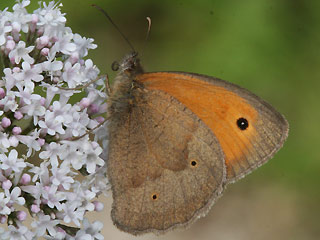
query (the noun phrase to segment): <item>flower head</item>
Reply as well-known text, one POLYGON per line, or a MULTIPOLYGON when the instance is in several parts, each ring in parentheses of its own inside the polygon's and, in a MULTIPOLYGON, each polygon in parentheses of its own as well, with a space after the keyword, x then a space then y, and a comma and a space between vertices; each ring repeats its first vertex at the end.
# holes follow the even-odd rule
POLYGON ((66 18, 59 8, 63 5, 54 2, 40 3, 39 8, 31 13, 27 10, 30 0, 17 0, 12 10, 6 9, 0 12, 0 179, 0 183, 3 190, 0 194, 0 223, 8 222, 7 230, 0 229, 0 239, 33 239, 43 237, 47 239, 102 239, 100 232, 102 225, 96 222, 92 224, 85 219, 85 214, 99 208, 95 199, 108 184, 101 172, 105 162, 102 158, 102 148, 99 144, 100 140, 106 136, 106 130, 96 129, 94 140, 86 134, 98 125, 104 110, 103 106, 107 96, 103 91, 105 87, 103 81, 97 81, 99 70, 90 59, 83 59, 88 55, 88 51, 97 47, 91 38, 82 37, 66 25, 66 18), (34 219, 30 229, 24 223, 27 217, 29 211, 34 219), (85 100, 76 102, 73 97, 82 92, 85 100), (78 228, 71 228, 67 225, 72 223, 78 228), (80 88, 84 85, 89 86, 84 91, 80 88), (76 178, 77 175, 85 175, 81 178, 76 178), (22 212, 21 205, 26 208, 22 212))

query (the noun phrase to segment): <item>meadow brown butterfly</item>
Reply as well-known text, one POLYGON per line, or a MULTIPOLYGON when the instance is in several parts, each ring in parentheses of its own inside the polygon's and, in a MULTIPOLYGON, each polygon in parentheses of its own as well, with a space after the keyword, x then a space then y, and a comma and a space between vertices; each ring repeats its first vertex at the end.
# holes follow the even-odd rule
POLYGON ((136 53, 132 53, 124 57, 119 66, 119 72, 113 83, 108 101, 108 115, 111 116, 109 128, 110 133, 109 154, 107 164, 107 174, 112 187, 113 201, 111 217, 114 223, 121 230, 136 235, 149 232, 160 233, 179 227, 187 227, 198 218, 205 215, 229 183, 235 182, 266 162, 281 148, 288 135, 288 124, 285 118, 267 103, 247 90, 228 82, 204 75, 182 72, 164 72, 144 73, 136 53))

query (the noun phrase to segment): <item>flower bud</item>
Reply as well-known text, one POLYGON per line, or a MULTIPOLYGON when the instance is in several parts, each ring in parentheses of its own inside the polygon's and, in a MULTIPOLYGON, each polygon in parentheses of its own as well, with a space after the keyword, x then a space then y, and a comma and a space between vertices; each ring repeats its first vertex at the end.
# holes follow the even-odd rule
POLYGON ((35 204, 32 204, 31 206, 31 210, 30 208, 31 212, 36 213, 38 213, 40 210, 39 206, 35 204))
POLYGON ((23 118, 23 114, 19 111, 17 111, 14 113, 14 117, 18 120, 22 119, 23 118))
POLYGON ((2 189, 10 189, 12 185, 12 182, 11 181, 7 179, 8 180, 3 181, 2 184, 2 189))
POLYGON ((104 206, 105 205, 101 202, 97 201, 93 201, 94 206, 94 210, 98 212, 101 212, 103 210, 104 206))
POLYGON ((20 127, 15 127, 12 129, 12 133, 15 135, 17 135, 21 134, 22 130, 20 127))
POLYGON ((0 88, 0 99, 4 98, 6 94, 4 89, 2 88, 0 88))
POLYGON ((9 118, 5 117, 4 117, 1 122, 1 126, 4 128, 6 128, 10 126, 11 124, 11 120, 9 118))
POLYGON ((17 219, 22 222, 22 221, 26 220, 27 216, 27 213, 23 211, 18 211, 16 217, 17 215, 17 219))
POLYGON ((29 174, 25 173, 24 173, 21 178, 20 181, 21 184, 25 185, 29 184, 31 180, 31 176, 29 174))

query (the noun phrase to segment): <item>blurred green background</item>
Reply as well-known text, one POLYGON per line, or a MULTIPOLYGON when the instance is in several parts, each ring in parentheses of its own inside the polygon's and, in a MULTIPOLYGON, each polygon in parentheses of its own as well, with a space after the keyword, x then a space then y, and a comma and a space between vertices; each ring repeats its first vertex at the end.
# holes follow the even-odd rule
MULTIPOLYGON (((94 38, 98 48, 91 51, 89 56, 102 72, 114 76, 110 67, 114 60, 118 60, 131 49, 102 14, 90 6, 94 3, 104 8, 140 53, 141 59, 146 71, 176 70, 200 73, 221 78, 245 87, 269 102, 286 117, 290 125, 289 137, 282 150, 267 164, 237 183, 229 186, 224 195, 212 209, 206 218, 202 218, 186 231, 174 231, 158 238, 152 235, 143 236, 136 239, 256 239, 320 239, 320 186, 320 145, 320 4, 319 0, 239 0, 168 1, 145 0, 141 1, 115 0, 106 1, 100 0, 62 0, 62 11, 67 13, 67 25, 71 27, 75 33, 94 38), (147 26, 146 16, 152 17, 152 26, 150 38, 145 42, 147 26)), ((109 216, 111 201, 111 196, 106 200, 105 213, 93 215, 93 219, 105 219, 104 235, 106 239, 133 239, 130 235, 119 232, 112 224, 109 216)), ((14 0, 0 0, 1 9, 14 4, 14 0)), ((33 0, 29 9, 35 9, 39 4, 33 0)))

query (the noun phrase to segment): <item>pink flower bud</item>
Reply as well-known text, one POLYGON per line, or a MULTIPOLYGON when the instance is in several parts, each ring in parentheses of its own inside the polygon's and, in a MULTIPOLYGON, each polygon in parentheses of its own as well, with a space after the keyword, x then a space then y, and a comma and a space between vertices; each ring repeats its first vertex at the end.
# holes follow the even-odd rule
POLYGON ((32 18, 31 21, 34 25, 35 24, 39 21, 38 15, 36 14, 32 14, 32 18))
POLYGON ((96 142, 92 142, 92 146, 95 150, 98 146, 99 148, 99 144, 96 142))
POLYGON ((44 30, 45 29, 42 28, 38 29, 37 34, 38 36, 42 36, 44 32, 44 30))
POLYGON ((69 58, 69 61, 73 64, 77 63, 79 60, 79 53, 77 52, 73 52, 69 58))
POLYGON ((80 102, 81 109, 82 108, 87 108, 90 104, 90 99, 88 98, 83 98, 80 102))
POLYGON ((38 213, 40 210, 39 206, 35 204, 32 204, 31 206, 31 210, 30 208, 31 212, 36 213, 38 213))
POLYGON ((3 224, 7 221, 7 217, 4 215, 0 215, 0 223, 3 224))
POLYGON ((101 116, 99 116, 96 118, 94 119, 99 123, 103 123, 101 122, 105 121, 105 118, 101 116))
POLYGON ((27 216, 27 213, 23 211, 18 211, 16 217, 17 215, 17 219, 22 222, 22 221, 26 220, 27 216))
POLYGON ((43 48, 40 53, 42 54, 40 55, 47 56, 48 56, 50 50, 48 49, 50 48, 43 48))
POLYGON ((13 73, 18 73, 22 70, 18 67, 15 67, 12 69, 13 73))
POLYGON ((6 94, 4 89, 2 88, 0 88, 0 99, 4 98, 6 94))
POLYGON ((89 107, 89 113, 91 114, 95 114, 99 112, 99 106, 98 105, 93 103, 93 105, 92 103, 89 107))
POLYGON ((55 213, 51 212, 50 215, 51 219, 56 219, 56 217, 55 213))
POLYGON ((6 44, 5 50, 8 52, 12 51, 14 48, 16 44, 15 41, 11 40, 8 40, 6 44))
POLYGON ((15 135, 17 135, 21 134, 22 130, 20 127, 15 127, 12 129, 12 133, 15 135))
POLYGON ((45 35, 43 36, 42 36, 36 40, 36 45, 37 49, 41 49, 48 45, 49 41, 49 37, 45 35))
POLYGON ((9 118, 5 117, 4 117, 1 122, 1 126, 4 128, 6 128, 10 126, 11 124, 11 120, 9 118))
POLYGON ((39 138, 37 141, 41 147, 42 146, 45 144, 45 139, 39 138))
POLYGON ((14 117, 18 120, 22 119, 23 118, 23 114, 19 111, 17 111, 14 113, 14 117))
POLYGON ((2 184, 2 188, 5 189, 10 189, 12 185, 12 182, 11 181, 7 179, 8 180, 3 181, 2 184))
POLYGON ((94 207, 95 207, 94 210, 98 212, 101 212, 103 210, 104 206, 105 205, 101 202, 97 201, 93 201, 94 207))
POLYGON ((24 185, 25 185, 29 184, 31 180, 31 176, 29 174, 25 173, 21 176, 20 183, 24 185))
POLYGON ((13 65, 17 64, 15 62, 15 57, 10 57, 12 58, 9 58, 11 64, 13 65))

